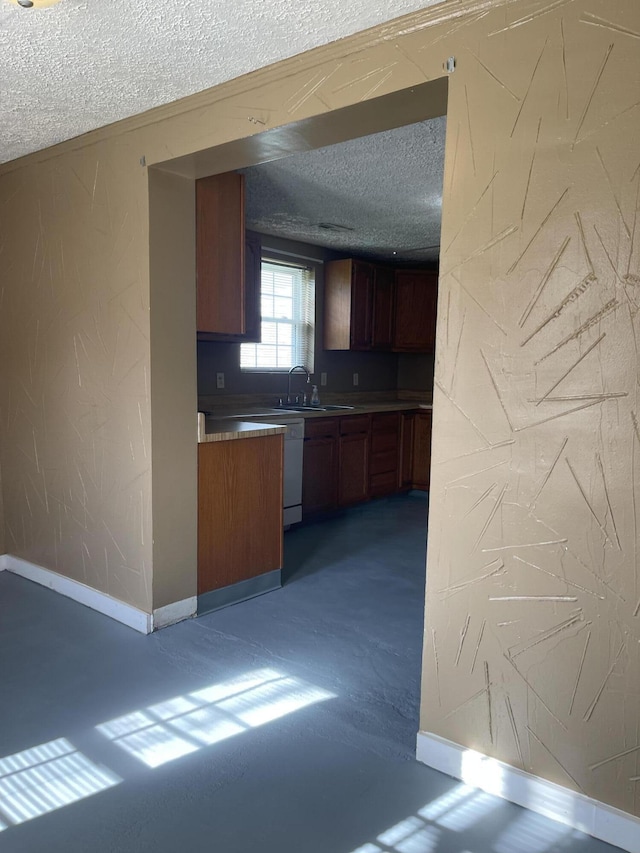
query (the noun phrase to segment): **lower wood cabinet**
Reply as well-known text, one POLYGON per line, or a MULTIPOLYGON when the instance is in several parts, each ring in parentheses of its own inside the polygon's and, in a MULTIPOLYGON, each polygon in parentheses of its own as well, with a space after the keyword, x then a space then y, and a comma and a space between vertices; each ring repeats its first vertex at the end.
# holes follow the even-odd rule
POLYGON ((413 488, 413 450, 415 414, 412 412, 403 412, 401 415, 401 423, 400 427, 401 435, 401 446, 398 485, 400 490, 407 490, 413 488))
POLYGON ((413 440, 412 487, 416 489, 429 490, 430 482, 431 454, 432 412, 426 410, 415 413, 413 424, 413 440))
POLYGON ((369 493, 371 497, 393 494, 398 491, 400 448, 400 414, 396 412, 371 415, 371 426, 370 458, 369 477, 369 493))
POLYGON ((370 419, 368 415, 361 415, 349 417, 340 418, 338 489, 338 505, 346 506, 367 500, 369 492, 368 485, 368 466, 370 419))
POLYGON ((283 476, 283 435, 260 437, 202 443, 198 445, 198 591, 199 595, 281 568, 283 563, 282 491, 283 476))
POLYGON ((338 417, 306 420, 303 453, 303 486, 302 495, 303 517, 331 510, 336 508, 338 499, 338 417))
POLYGON ((431 428, 431 411, 399 412, 308 419, 305 424, 303 467, 303 518, 382 496, 413 488, 429 490, 431 428))

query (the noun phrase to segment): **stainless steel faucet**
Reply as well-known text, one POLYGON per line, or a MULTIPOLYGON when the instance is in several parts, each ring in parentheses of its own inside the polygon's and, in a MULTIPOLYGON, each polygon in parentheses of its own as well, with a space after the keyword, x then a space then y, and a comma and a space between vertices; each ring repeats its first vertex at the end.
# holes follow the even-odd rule
POLYGON ((310 374, 307 368, 303 365, 295 365, 289 370, 288 375, 288 387, 286 401, 287 405, 292 403, 291 396, 291 383, 292 375, 297 371, 302 371, 306 376, 306 384, 310 384, 310 374))

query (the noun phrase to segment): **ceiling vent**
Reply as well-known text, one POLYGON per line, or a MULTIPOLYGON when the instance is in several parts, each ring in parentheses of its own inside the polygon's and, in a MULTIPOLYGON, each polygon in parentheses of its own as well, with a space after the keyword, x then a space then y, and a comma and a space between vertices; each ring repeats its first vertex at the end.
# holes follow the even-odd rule
POLYGON ((353 232, 355 229, 351 227, 335 223, 327 222, 318 222, 318 227, 326 231, 334 232, 353 232))

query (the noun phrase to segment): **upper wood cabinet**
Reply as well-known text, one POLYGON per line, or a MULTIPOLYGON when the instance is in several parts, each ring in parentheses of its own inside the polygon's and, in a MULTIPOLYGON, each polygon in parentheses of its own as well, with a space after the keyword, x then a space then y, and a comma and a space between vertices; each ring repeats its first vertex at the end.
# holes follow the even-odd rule
POLYGON ((324 348, 328 350, 367 350, 371 348, 373 265, 362 261, 349 259, 327 262, 325 266, 324 298, 325 302, 324 323, 324 348))
POLYGON ((389 350, 393 347, 394 295, 394 270, 391 268, 375 265, 373 269, 372 320, 371 343, 371 349, 389 350))
POLYGON ((361 351, 380 350, 406 352, 418 352, 433 351, 435 340, 435 317, 437 294, 437 272, 419 270, 415 271, 396 269, 355 259, 346 259, 325 263, 324 322, 324 349, 329 350, 344 350, 361 351))
POLYGON ((196 180, 196 269, 197 291, 197 330, 201 338, 224 341, 245 341, 258 340, 260 333, 260 252, 259 235, 245 234, 244 189, 244 176, 234 172, 229 172, 196 180))
POLYGON ((395 292, 393 349, 397 351, 418 352, 433 351, 435 346, 435 335, 438 275, 435 271, 413 270, 395 270, 395 292))

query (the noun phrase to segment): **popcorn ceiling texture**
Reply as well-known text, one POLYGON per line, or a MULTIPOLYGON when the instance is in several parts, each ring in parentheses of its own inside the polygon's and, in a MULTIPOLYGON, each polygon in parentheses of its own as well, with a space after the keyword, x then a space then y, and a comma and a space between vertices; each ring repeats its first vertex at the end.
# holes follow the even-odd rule
POLYGON ((436 261, 439 256, 441 207, 446 119, 442 117, 359 138, 245 169, 246 213, 248 226, 258 231, 378 259, 392 259, 417 262, 436 261), (331 231, 319 226, 323 222, 347 227, 346 231, 331 231))
POLYGON ((374 0, 354 0, 346 5, 338 0, 316 0, 306 3, 283 0, 221 0, 199 3, 156 0, 152 2, 63 0, 53 8, 26 10, 0 0, 0 78, 3 82, 0 103, 0 163, 12 159, 207 88, 283 59, 443 0, 374 0))
MULTIPOLYGON (((6 551, 68 575, 143 608, 170 603, 155 594, 165 581, 151 541, 152 528, 165 527, 181 552, 183 505, 196 480, 177 471, 164 500, 156 500, 155 482, 164 464, 154 453, 168 408, 185 418, 184 440, 171 430, 163 440, 178 453, 195 451, 195 407, 173 406, 192 377, 183 353, 194 348, 194 324, 174 322, 153 331, 159 276, 149 274, 149 170, 142 166, 197 152, 256 134, 246 108, 259 109, 263 128, 274 128, 441 77, 443 60, 455 54, 458 66, 449 79, 428 554, 422 728, 640 817, 640 577, 638 573, 640 482, 640 393, 638 382, 640 323, 640 111, 640 7, 636 0, 453 0, 223 86, 157 114, 154 121, 97 132, 74 144, 0 168, 0 444, 6 551), (159 415, 151 417, 160 385, 159 415)), ((174 600, 194 582, 194 565, 170 564, 174 600)), ((175 283, 193 300, 192 276, 185 272, 175 283)))

